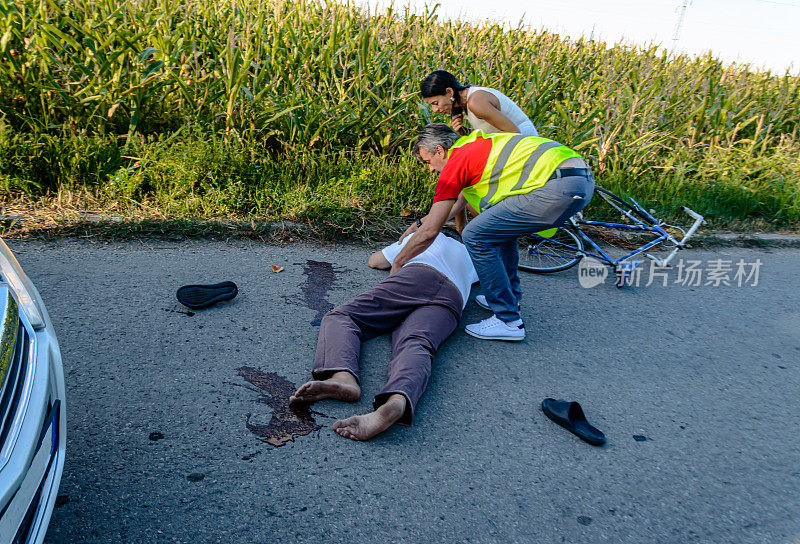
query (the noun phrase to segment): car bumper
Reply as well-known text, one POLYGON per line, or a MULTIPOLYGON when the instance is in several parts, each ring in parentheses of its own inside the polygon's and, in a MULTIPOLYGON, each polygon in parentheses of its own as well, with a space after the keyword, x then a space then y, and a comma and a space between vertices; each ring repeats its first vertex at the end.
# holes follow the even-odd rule
MULTIPOLYGON (((15 353, 19 373, 13 383, 14 394, 10 395, 10 378, 0 401, 6 403, 0 443, 0 542, 43 543, 55 502, 64 466, 66 437, 65 388, 60 350, 52 324, 36 290, 16 263, 4 243, 0 240, 0 259, 6 259, 3 263, 3 281, 0 285, 4 297, 12 297, 18 304, 18 317, 19 325, 15 353), (27 311, 26 302, 35 301, 37 316, 27 311), (9 281, 9 275, 16 273, 17 279, 9 281)), ((5 315, 8 322, 11 314, 7 311, 5 315)))

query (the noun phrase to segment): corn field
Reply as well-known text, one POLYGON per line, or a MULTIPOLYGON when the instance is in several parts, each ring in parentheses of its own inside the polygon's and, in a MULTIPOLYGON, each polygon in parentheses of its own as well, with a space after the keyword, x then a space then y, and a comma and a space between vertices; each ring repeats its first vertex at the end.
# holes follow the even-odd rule
POLYGON ((410 167, 408 144, 420 126, 435 119, 418 95, 419 81, 433 69, 447 68, 464 82, 498 87, 521 106, 543 134, 578 150, 591 164, 601 185, 630 195, 668 215, 684 203, 723 223, 756 218, 780 227, 800 225, 800 77, 765 73, 703 57, 671 56, 657 47, 641 48, 562 38, 546 31, 439 20, 433 7, 418 16, 405 10, 371 14, 347 4, 309 0, 221 0, 0 0, 0 186, 4 193, 44 194, 68 186, 136 199, 157 198, 182 211, 195 214, 284 215, 302 212, 303 207, 274 198, 275 194, 307 192, 336 179, 339 194, 353 178, 367 195, 339 202, 362 210, 372 206, 398 213, 400 208, 425 209, 431 181, 423 169, 410 167), (318 166, 329 159, 339 164, 345 155, 354 164, 382 162, 375 179, 363 183, 363 173, 328 174, 318 166), (370 191, 369 187, 403 183, 392 172, 414 177, 414 188, 370 191), (274 183, 275 164, 293 163, 293 178, 274 183), (201 197, 214 192, 227 194, 210 211, 201 197), (203 144, 214 147, 217 162, 197 156, 203 144), (121 176, 130 184, 111 191, 121 176), (169 154, 179 148, 185 163, 169 154), (313 179, 302 163, 315 165, 313 179), (196 202, 181 208, 177 201, 196 202))

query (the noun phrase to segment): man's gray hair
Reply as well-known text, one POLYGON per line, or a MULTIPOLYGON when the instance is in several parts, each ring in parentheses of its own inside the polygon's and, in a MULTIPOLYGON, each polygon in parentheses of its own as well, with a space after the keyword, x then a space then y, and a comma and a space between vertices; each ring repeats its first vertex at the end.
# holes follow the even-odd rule
POLYGON ((447 124, 441 123, 431 123, 421 129, 413 145, 413 153, 418 157, 420 148, 424 149, 429 154, 433 155, 436 151, 437 146, 442 146, 446 151, 460 138, 459 134, 450 128, 447 124))

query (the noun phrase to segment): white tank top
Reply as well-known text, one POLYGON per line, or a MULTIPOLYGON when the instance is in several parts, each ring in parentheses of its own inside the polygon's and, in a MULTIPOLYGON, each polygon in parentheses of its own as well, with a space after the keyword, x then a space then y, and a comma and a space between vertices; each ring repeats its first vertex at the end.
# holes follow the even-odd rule
MULTIPOLYGON (((532 122, 522 110, 510 99, 500 91, 488 87, 470 86, 468 89, 468 99, 474 91, 485 91, 490 93, 496 97, 500 104, 500 111, 516 125, 521 133, 526 136, 539 136, 538 132, 532 122)), ((493 133, 500 132, 500 130, 487 122, 475 116, 472 112, 467 109, 467 119, 472 127, 487 133, 493 133)))

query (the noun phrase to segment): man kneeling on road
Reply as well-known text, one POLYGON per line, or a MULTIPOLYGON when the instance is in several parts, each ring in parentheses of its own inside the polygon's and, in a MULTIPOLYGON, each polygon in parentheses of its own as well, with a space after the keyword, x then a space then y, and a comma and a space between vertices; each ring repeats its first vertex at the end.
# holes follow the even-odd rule
POLYGON ((428 124, 421 130, 414 144, 414 150, 431 171, 440 173, 429 213, 404 233, 417 232, 395 259, 392 266, 392 274, 416 255, 425 250, 447 220, 459 214, 467 203, 480 213, 463 230, 462 234, 485 295, 476 297, 476 303, 493 312, 492 317, 466 327, 466 333, 481 339, 502 340, 523 340, 525 331, 519 308, 522 295, 518 271, 518 237, 560 226, 586 206, 594 192, 594 180, 587 165, 576 152, 552 140, 509 133, 487 133, 477 130, 462 138, 444 123, 428 124))
MULTIPOLYGON (((431 371, 431 363, 438 348, 455 329, 477 276, 465 247, 456 234, 445 229, 444 233, 437 232, 423 251, 408 259, 391 275, 372 289, 329 312, 322 320, 312 374, 314 380, 303 384, 290 399, 290 403, 311 403, 328 398, 354 402, 360 398, 359 361, 361 345, 367 339, 392 331, 392 357, 388 369, 388 382, 373 401, 375 411, 335 422, 333 428, 339 435, 356 440, 367 440, 384 431, 397 421, 410 426, 417 402, 425 390, 431 371)), ((399 243, 394 243, 369 257, 369 266, 385 270, 393 267, 396 257, 417 236, 411 236, 399 243)))

